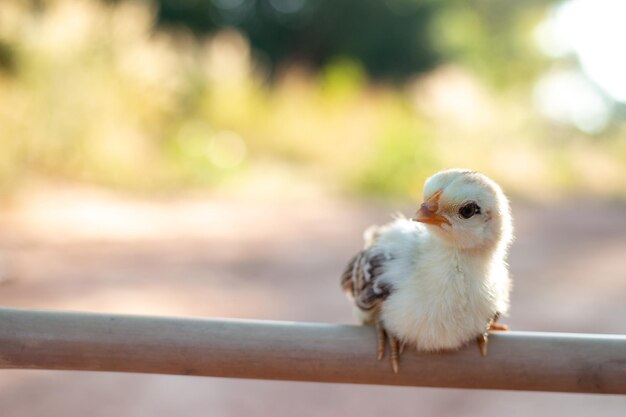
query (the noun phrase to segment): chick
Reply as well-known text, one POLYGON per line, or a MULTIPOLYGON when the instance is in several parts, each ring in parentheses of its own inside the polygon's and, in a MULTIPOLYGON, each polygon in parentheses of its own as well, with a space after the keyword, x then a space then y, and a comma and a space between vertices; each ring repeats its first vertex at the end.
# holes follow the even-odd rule
POLYGON ((506 330, 506 326, 495 323, 499 316, 506 313, 509 307, 510 280, 506 260, 508 248, 512 239, 512 222, 508 200, 498 185, 487 177, 474 171, 459 169, 452 169, 437 173, 426 180, 424 188, 424 202, 413 219, 399 218, 384 226, 372 226, 365 232, 365 247, 351 260, 342 276, 342 287, 354 304, 355 312, 362 323, 376 325, 378 340, 377 350, 379 361, 384 356, 386 337, 390 339, 392 370, 397 373, 399 358, 405 344, 422 351, 435 351, 457 349, 474 339, 478 341, 482 356, 486 355, 488 330, 506 330))

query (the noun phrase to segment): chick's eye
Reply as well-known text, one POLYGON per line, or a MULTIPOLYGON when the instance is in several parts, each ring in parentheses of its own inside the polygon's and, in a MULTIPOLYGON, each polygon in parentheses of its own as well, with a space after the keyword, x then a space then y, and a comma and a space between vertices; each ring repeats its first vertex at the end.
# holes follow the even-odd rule
POLYGON ((471 218, 472 217, 476 214, 480 214, 480 208, 476 203, 472 202, 467 204, 463 206, 459 209, 459 214, 462 218, 467 219, 471 218))

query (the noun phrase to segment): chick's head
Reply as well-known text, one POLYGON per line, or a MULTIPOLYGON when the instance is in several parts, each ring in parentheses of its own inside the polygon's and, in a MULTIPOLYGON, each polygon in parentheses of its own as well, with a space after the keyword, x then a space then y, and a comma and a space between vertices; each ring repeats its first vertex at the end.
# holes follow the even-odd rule
POLYGON ((512 222, 508 200, 499 186, 485 175, 473 171, 460 169, 452 169, 437 173, 426 180, 424 188, 424 201, 414 220, 426 224, 433 233, 443 241, 462 250, 485 250, 506 249, 512 239, 512 222))

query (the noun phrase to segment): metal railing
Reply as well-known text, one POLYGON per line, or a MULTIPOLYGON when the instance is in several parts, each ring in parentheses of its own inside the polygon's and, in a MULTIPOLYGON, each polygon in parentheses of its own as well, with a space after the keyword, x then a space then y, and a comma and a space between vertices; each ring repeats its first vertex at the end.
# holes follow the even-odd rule
POLYGON ((476 345, 472 344, 458 351, 429 354, 408 350, 402 355, 399 374, 393 373, 387 360, 377 361, 375 357, 375 333, 370 327, 343 325, 279 322, 156 317, 27 310, 0 308, 0 368, 132 372, 299 381, 466 388, 626 394, 626 336, 578 334, 520 332, 513 331, 494 334, 490 337, 488 357, 481 357, 476 345))

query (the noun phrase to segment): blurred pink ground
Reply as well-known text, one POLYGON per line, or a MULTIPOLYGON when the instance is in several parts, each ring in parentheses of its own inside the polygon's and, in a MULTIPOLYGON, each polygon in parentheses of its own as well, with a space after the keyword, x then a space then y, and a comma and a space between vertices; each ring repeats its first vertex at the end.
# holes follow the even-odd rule
MULTIPOLYGON (((239 197, 215 198, 201 197, 147 202, 96 191, 67 189, 26 194, 0 216, 0 280, 0 304, 6 306, 147 314, 204 316, 347 323, 353 323, 350 307, 338 287, 338 276, 348 258, 361 247, 361 232, 368 224, 386 222, 394 208, 363 202, 348 202, 322 196, 259 200, 239 197)), ((492 416, 625 416, 626 396, 580 395, 340 385, 147 375, 0 370, 0 417, 201 416, 376 416, 384 414, 399 416, 448 416, 469 415, 492 416)), ((513 204, 517 238, 509 258, 515 282, 509 326, 519 330, 613 333, 626 334, 626 206, 612 203, 570 201, 547 205, 513 204)))

